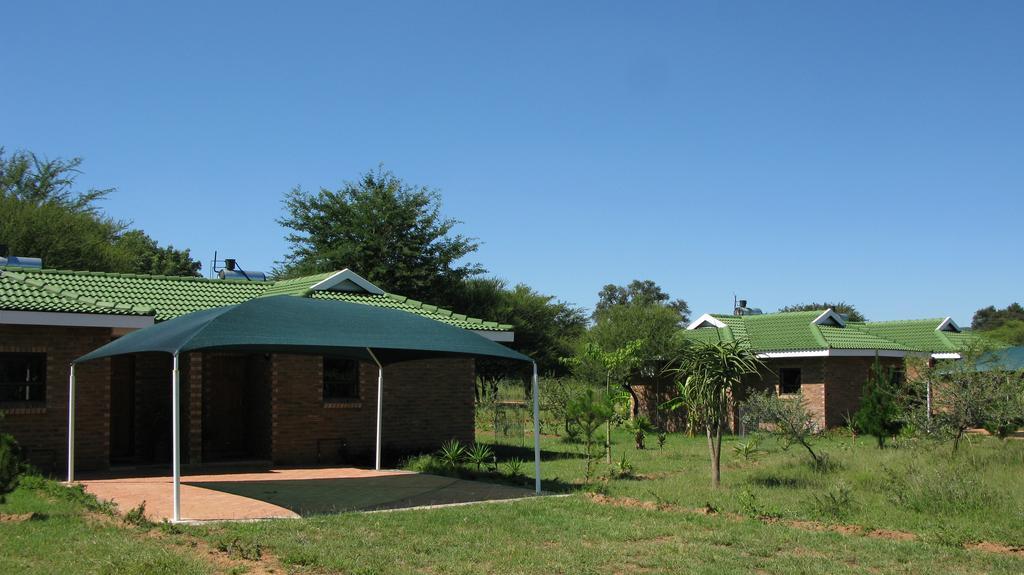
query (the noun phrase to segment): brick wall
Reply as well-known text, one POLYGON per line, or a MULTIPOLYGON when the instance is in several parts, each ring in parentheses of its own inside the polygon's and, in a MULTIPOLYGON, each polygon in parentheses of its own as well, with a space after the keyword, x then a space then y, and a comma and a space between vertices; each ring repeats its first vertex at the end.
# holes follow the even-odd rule
POLYGON ((825 429, 826 423, 826 379, 827 375, 826 364, 838 358, 813 357, 808 358, 768 359, 764 361, 768 369, 761 374, 761 380, 751 385, 763 389, 771 389, 778 392, 779 388, 779 370, 785 368, 797 368, 801 370, 801 392, 808 409, 815 417, 819 428, 825 429))
POLYGON ((660 426, 669 432, 685 431, 685 414, 681 411, 666 411, 659 408, 662 404, 677 395, 677 389, 672 377, 666 376, 645 377, 640 375, 636 375, 631 378, 631 385, 637 397, 638 413, 645 415, 656 427, 660 426))
MULTIPOLYGON (((11 405, 0 407, 5 414, 0 423, 0 430, 10 433, 28 450, 30 459, 44 470, 62 474, 66 472, 68 387, 69 367, 72 360, 110 341, 112 331, 108 328, 81 328, 46 326, 0 325, 0 352, 27 352, 47 354, 45 405, 15 407, 11 405)), ((110 360, 95 360, 76 367, 76 460, 78 469, 101 469, 107 467, 109 458, 110 360)))
MULTIPOLYGON (((871 367, 875 361, 875 357, 834 357, 826 364, 827 376, 827 403, 825 417, 825 423, 827 427, 844 426, 847 422, 847 416, 852 417, 860 407, 863 388, 870 374, 871 367)), ((883 357, 878 359, 884 368, 898 369, 903 367, 904 362, 902 358, 887 358, 883 357)))
MULTIPOLYGON (((271 433, 272 457, 276 463, 287 464, 314 463, 319 457, 324 464, 334 462, 338 457, 365 463, 372 457, 375 441, 377 370, 376 365, 364 363, 360 365, 360 402, 325 404, 322 395, 322 357, 274 354, 270 365, 272 429, 271 433), (344 443, 344 449, 339 455, 339 446, 344 443)), ((454 438, 471 443, 474 438, 474 361, 467 359, 439 359, 403 363, 385 367, 383 434, 385 457, 422 450, 433 450, 446 440, 454 438)))

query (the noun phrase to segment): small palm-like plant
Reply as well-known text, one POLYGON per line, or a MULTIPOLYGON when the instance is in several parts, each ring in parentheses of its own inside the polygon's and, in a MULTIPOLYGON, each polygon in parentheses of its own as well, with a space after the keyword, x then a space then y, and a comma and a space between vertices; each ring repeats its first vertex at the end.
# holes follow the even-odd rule
POLYGON ((645 439, 647 434, 656 431, 648 418, 642 415, 637 416, 624 422, 624 428, 634 436, 636 449, 641 450, 645 449, 645 439))
POLYGON ((758 437, 754 436, 746 441, 738 441, 733 446, 734 453, 739 457, 748 462, 756 459, 759 454, 763 451, 759 445, 760 442, 758 437))
POLYGON ((465 459, 467 452, 467 448, 456 439, 453 439, 443 444, 438 454, 439 458, 445 466, 454 469, 465 459))
POLYGON ((522 475, 525 467, 525 461, 518 458, 514 458, 505 462, 505 469, 507 474, 513 477, 518 477, 522 475))
POLYGON ((489 445, 477 443, 465 453, 465 459, 470 463, 476 466, 477 472, 481 471, 482 467, 492 462, 494 455, 493 449, 489 445))

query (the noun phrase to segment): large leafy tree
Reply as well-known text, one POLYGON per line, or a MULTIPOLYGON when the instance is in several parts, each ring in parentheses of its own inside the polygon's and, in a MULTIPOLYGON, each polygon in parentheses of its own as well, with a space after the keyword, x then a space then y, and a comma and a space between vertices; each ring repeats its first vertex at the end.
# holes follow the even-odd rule
POLYGON ((712 488, 720 487, 721 442, 723 431, 727 423, 727 414, 732 395, 741 384, 745 376, 757 374, 765 366, 753 352, 739 342, 719 342, 715 343, 698 343, 685 350, 677 366, 671 369, 676 375, 678 395, 666 403, 666 407, 673 410, 684 410, 693 427, 704 427, 710 454, 712 488))
POLYGON ((652 280, 635 280, 624 286, 612 284, 607 284, 600 290, 594 314, 595 318, 604 311, 615 306, 624 306, 637 305, 641 306, 658 305, 674 310, 678 315, 678 323, 686 323, 689 319, 690 310, 686 301, 679 298, 673 299, 652 280))
MULTIPOLYGON (((460 313, 512 325, 515 333, 515 341, 508 345, 537 361, 539 370, 544 374, 564 375, 565 366, 561 359, 572 354, 576 342, 583 333, 586 325, 586 316, 582 309, 557 299, 553 296, 542 294, 521 283, 510 288, 505 281, 495 278, 474 278, 462 282, 456 289, 451 299, 453 308, 460 313)), ((498 377, 508 372, 503 366, 483 360, 478 360, 478 371, 485 379, 491 375, 498 377)))
POLYGON ((1020 321, 1024 321, 1024 307, 1015 302, 1002 309, 998 309, 994 306, 990 306, 977 310, 972 319, 972 329, 979 330, 990 330, 995 329, 1008 322, 1020 321))
POLYGON ((83 270, 171 275, 196 275, 201 267, 200 263, 191 259, 188 250, 177 250, 172 246, 160 247, 156 241, 140 230, 130 230, 130 223, 110 218, 99 209, 98 202, 113 192, 114 188, 77 191, 74 186, 83 159, 43 159, 30 152, 22 151, 8 155, 0 148, 0 233, 0 242, 8 245, 13 254, 26 256, 41 257, 47 267, 83 270))
POLYGON ((381 166, 353 182, 345 182, 337 191, 324 188, 313 194, 296 187, 284 196, 286 215, 277 221, 292 231, 286 236, 290 247, 287 259, 275 273, 285 277, 349 268, 389 291, 442 304, 450 304, 460 282, 485 271, 480 265, 461 261, 478 249, 476 240, 453 232, 459 221, 442 216, 440 193, 425 187, 410 185, 381 166))
POLYGON ((668 361, 676 355, 676 335, 679 330, 679 314, 675 309, 655 303, 614 305, 600 310, 595 316, 595 321, 584 337, 584 341, 605 353, 611 354, 629 347, 633 348, 631 355, 636 359, 628 365, 630 371, 621 380, 622 387, 631 397, 631 418, 635 419, 639 414, 639 401, 630 376, 639 371, 659 372, 668 361))
POLYGON ((855 306, 842 301, 830 303, 826 301, 821 303, 805 303, 792 305, 783 307, 777 311, 782 312, 809 311, 823 310, 831 308, 837 313, 846 315, 850 321, 858 322, 862 322, 866 321, 865 316, 857 310, 855 306))
POLYGON ((972 329, 984 332, 994 341, 1012 345, 1024 345, 1024 307, 1017 303, 1011 303, 1006 308, 998 309, 994 306, 990 306, 977 310, 972 319, 972 329))

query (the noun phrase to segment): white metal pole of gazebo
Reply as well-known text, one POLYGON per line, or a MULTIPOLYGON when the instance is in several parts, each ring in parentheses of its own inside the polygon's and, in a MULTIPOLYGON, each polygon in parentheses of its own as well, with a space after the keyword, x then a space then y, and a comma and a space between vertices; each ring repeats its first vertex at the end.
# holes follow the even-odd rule
POLYGON ((172 522, 181 522, 180 477, 180 381, 179 356, 176 351, 173 355, 172 380, 172 455, 173 493, 172 497, 173 503, 172 522))
POLYGON ((67 484, 74 482, 75 451, 75 393, 76 389, 75 368, 75 363, 70 364, 69 385, 68 408, 68 441, 67 484))
POLYGON ((377 405, 376 412, 376 428, 375 451, 375 470, 381 470, 382 452, 382 410, 383 388, 383 367, 379 360, 370 348, 365 348, 378 367, 377 405))
POLYGON ((535 490, 537 495, 541 495, 541 459, 540 436, 539 403, 538 369, 536 362, 532 362, 532 385, 533 407, 534 452, 535 458, 535 490))

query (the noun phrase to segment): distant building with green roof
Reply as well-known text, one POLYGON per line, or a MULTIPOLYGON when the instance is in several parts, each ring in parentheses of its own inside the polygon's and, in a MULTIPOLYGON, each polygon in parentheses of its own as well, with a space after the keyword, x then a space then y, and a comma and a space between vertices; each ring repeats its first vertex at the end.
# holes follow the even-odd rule
MULTIPOLYGON (((876 358, 897 377, 904 377, 906 356, 927 357, 931 360, 959 358, 975 336, 959 327, 951 318, 873 322, 851 322, 830 308, 821 310, 772 313, 704 314, 689 324, 682 335, 693 342, 737 342, 756 353, 769 368, 757 378, 751 378, 737 394, 744 396, 752 390, 770 390, 781 395, 801 393, 822 428, 840 426, 859 409, 862 387, 876 358)), ((654 418, 661 417, 656 408, 674 391, 666 383, 649 380, 641 391, 643 408, 654 418)))

